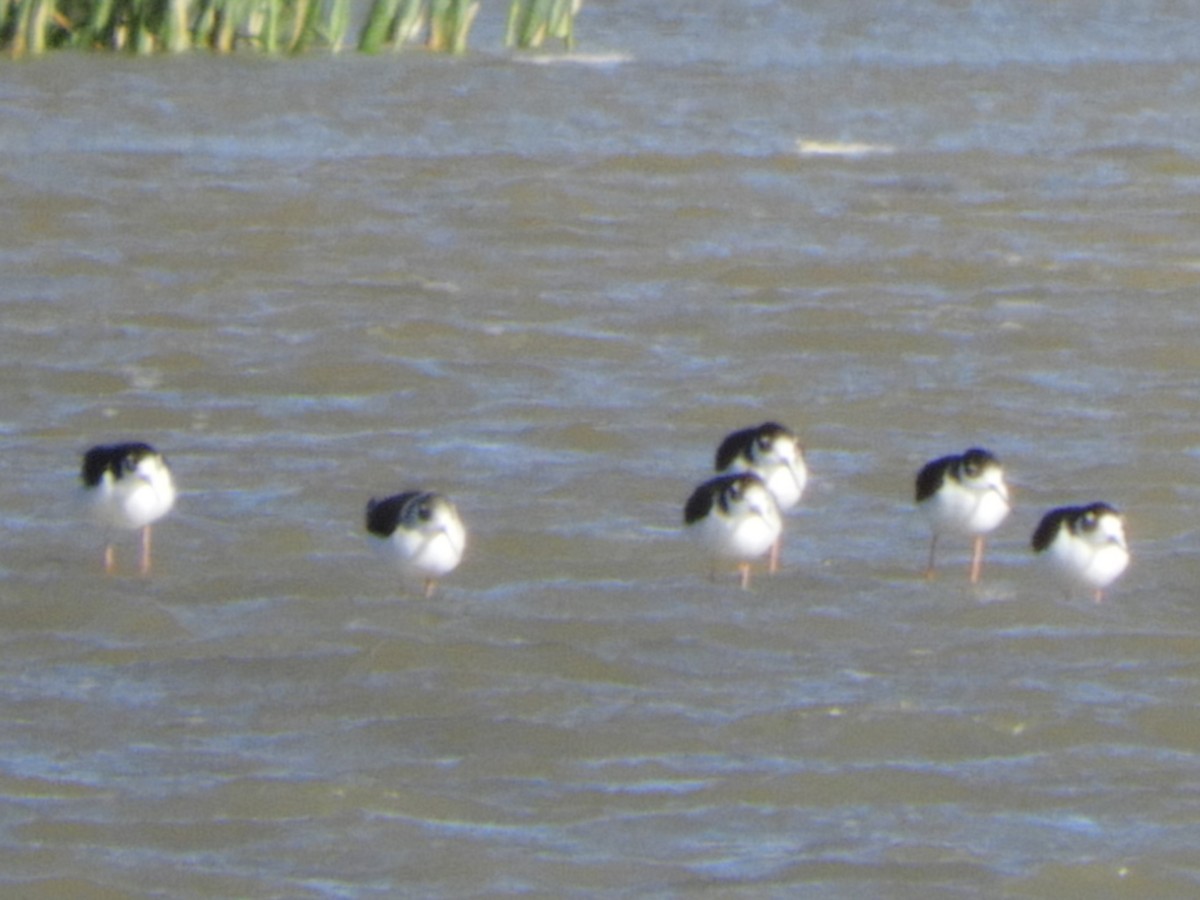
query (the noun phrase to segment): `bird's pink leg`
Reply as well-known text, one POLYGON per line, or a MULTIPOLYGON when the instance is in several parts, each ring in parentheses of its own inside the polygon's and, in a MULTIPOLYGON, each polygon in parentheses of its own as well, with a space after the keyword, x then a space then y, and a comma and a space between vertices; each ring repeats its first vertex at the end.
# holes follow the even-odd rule
POLYGON ((929 555, 928 562, 923 574, 924 578, 928 580, 932 579, 935 575, 935 562, 936 548, 939 536, 935 533, 932 538, 929 555))
POLYGON ((151 568, 151 552, 152 548, 151 525, 147 525, 142 528, 142 533, 140 569, 140 574, 144 576, 149 575, 151 568))
POLYGON ((980 582, 985 540, 984 535, 977 535, 974 539, 973 555, 970 573, 970 584, 976 584, 980 582))

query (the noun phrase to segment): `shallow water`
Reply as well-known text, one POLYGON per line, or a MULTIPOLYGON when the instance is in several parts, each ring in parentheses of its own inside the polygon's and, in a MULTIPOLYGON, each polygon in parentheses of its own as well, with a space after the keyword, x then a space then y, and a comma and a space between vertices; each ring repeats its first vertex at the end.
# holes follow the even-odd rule
POLYGON ((497 10, 484 10, 469 57, 130 60, 65 55, 6 68, 0 91, 3 431, 0 698, 0 881, 20 896, 326 897, 443 896, 1176 897, 1197 892, 1200 629, 1195 608, 1200 307, 1198 27, 1188 4, 801 4, 713 0, 650 4, 592 1, 579 19, 580 53, 566 61, 499 54, 497 10), (725 432, 769 417, 803 433, 813 477, 802 509, 788 519, 783 573, 739 592, 732 577, 715 583, 680 530, 681 507, 725 432), (125 575, 101 577, 103 537, 80 524, 75 493, 79 455, 92 442, 142 437, 169 454, 183 495, 157 530, 154 576, 135 578, 136 540, 118 546, 125 575), (966 585, 967 547, 945 546, 939 579, 920 579, 928 539, 911 505, 912 478, 924 460, 984 444, 1005 459, 1018 509, 992 540, 981 588, 966 585), (472 530, 469 557, 431 602, 407 595, 368 550, 361 523, 366 498, 420 484, 452 493, 472 530), (1027 551, 1030 532, 1047 507, 1104 498, 1126 511, 1136 560, 1104 605, 1063 595, 1027 551))

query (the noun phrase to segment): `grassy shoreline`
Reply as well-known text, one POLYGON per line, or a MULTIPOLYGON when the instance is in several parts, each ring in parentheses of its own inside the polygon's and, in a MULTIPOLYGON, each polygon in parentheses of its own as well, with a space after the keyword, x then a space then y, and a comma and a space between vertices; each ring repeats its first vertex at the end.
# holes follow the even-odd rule
MULTIPOLYGON (((38 56, 55 49, 104 50, 137 54, 178 53, 201 50, 224 54, 245 50, 273 54, 296 54, 314 50, 337 52, 347 47, 352 16, 351 0, 0 0, 0 48, 12 58, 38 56)), ((470 31, 480 10, 481 0, 372 0, 352 47, 367 54, 419 45, 433 52, 460 54, 467 50, 470 31)), ((548 40, 561 40, 568 50, 574 47, 574 20, 583 0, 509 0, 505 34, 505 45, 521 49, 539 48, 548 40)))

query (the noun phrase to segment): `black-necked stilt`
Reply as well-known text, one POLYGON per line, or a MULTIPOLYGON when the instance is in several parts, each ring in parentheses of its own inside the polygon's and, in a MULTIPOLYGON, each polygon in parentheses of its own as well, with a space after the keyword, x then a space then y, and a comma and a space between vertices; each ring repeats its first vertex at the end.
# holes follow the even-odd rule
MULTIPOLYGON (((759 476, 771 491, 781 511, 785 512, 797 505, 802 496, 808 480, 808 472, 801 445, 793 431, 771 420, 758 426, 736 431, 726 436, 717 449, 715 460, 716 471, 720 473, 750 472, 759 476)), ((770 550, 769 571, 773 573, 779 570, 781 540, 777 539, 770 550)))
POLYGON ((1055 508, 1047 513, 1041 520, 1032 537, 1032 547, 1035 553, 1044 554, 1068 584, 1086 586, 1094 591, 1093 598, 1098 604, 1103 598, 1103 591, 1121 575, 1129 564, 1130 556, 1126 541, 1123 516, 1108 503, 1096 502, 1085 506, 1055 508))
POLYGON ((698 486, 685 504, 684 523, 691 528, 715 561, 734 561, 739 569, 742 589, 747 589, 750 583, 751 561, 768 552, 780 536, 782 525, 778 504, 764 481, 752 472, 718 476, 698 486))
MULTIPOLYGON (((165 457, 148 444, 140 442, 94 446, 84 454, 81 475, 94 519, 108 531, 114 528, 133 530, 141 529, 142 539, 140 570, 143 575, 149 573, 151 566, 151 525, 172 509, 176 498, 176 488, 165 457)), ((115 554, 113 544, 108 534, 104 558, 106 573, 115 571, 115 554)))
POLYGON ((927 515, 933 532, 926 577, 932 577, 935 569, 935 556, 938 539, 944 532, 973 538, 973 553, 969 579, 973 585, 980 580, 985 537, 1005 519, 1011 510, 1009 492, 999 460, 987 450, 973 447, 961 455, 950 455, 931 461, 922 468, 916 477, 916 500, 919 508, 927 515))
POLYGON ((466 531, 457 509, 448 497, 441 493, 412 490, 379 500, 371 498, 366 507, 366 527, 371 536, 397 565, 407 580, 423 580, 424 596, 432 597, 439 579, 454 570, 461 561, 466 543, 466 531))

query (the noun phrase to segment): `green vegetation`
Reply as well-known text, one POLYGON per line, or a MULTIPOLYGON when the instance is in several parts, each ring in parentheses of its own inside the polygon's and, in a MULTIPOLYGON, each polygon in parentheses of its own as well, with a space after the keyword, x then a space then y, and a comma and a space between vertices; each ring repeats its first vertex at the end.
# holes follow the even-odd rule
MULTIPOLYGON (((297 53, 321 48, 336 52, 343 47, 351 19, 351 0, 0 0, 0 47, 14 57, 38 55, 55 48, 105 49, 144 54, 208 49, 221 54, 247 48, 267 53, 297 53)), ((433 52, 465 53, 471 28, 480 9, 480 0, 372 0, 356 46, 368 54, 420 43, 433 52)), ((568 48, 574 45, 573 22, 583 0, 510 0, 506 44, 520 48, 537 48, 547 39, 561 39, 568 48)))
POLYGON ((506 33, 506 45, 522 48, 539 48, 547 38, 561 39, 569 50, 574 47, 573 21, 583 0, 511 0, 506 33))
POLYGON ((430 50, 457 53, 465 52, 469 32, 480 7, 478 0, 374 0, 365 25, 360 36, 359 47, 363 52, 374 53, 388 45, 396 49, 424 38, 424 43, 430 50))

